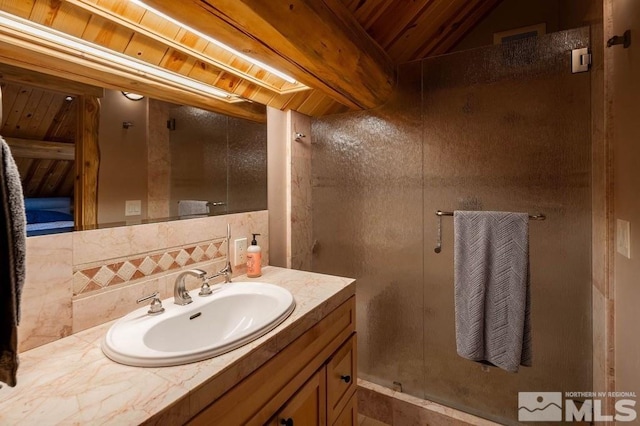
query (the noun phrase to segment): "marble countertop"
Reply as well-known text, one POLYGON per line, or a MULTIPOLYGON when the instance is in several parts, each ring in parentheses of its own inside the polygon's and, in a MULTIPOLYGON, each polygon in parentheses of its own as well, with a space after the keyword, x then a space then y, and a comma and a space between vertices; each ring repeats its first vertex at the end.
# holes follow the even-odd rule
POLYGON ((234 281, 261 281, 278 285, 291 291, 296 301, 296 309, 283 323, 262 337, 242 347, 211 359, 174 367, 144 368, 122 365, 109 360, 100 349, 101 341, 112 322, 98 326, 20 354, 20 366, 18 372, 18 384, 15 388, 3 387, 0 391, 0 424, 118 424, 182 424, 281 350, 355 293, 355 281, 352 279, 266 266, 260 278, 250 279, 245 276, 235 277, 234 281))

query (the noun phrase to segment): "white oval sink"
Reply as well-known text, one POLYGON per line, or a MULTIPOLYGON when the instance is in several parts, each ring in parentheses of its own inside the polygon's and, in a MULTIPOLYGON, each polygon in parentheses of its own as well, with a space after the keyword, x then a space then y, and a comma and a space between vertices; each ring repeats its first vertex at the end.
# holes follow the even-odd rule
POLYGON ((235 282, 226 285, 208 297, 200 297, 197 289, 190 292, 193 303, 182 306, 174 304, 172 297, 163 301, 165 312, 158 315, 148 315, 146 306, 130 313, 119 320, 110 327, 102 343, 102 349, 106 356, 119 363, 135 366, 150 367, 178 365, 207 359, 240 347, 258 338, 274 328, 288 317, 295 308, 295 302, 291 293, 287 290, 271 284, 258 282, 235 282))

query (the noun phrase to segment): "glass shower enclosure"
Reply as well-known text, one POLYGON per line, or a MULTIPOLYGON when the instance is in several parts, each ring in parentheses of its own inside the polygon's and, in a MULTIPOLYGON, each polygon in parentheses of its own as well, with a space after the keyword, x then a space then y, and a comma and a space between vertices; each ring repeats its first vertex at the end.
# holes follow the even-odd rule
POLYGON ((313 121, 312 196, 314 238, 318 243, 312 261, 314 271, 356 277, 359 374, 360 378, 506 424, 518 424, 518 392, 578 392, 591 390, 591 198, 590 73, 571 74, 571 49, 589 46, 589 28, 582 28, 403 64, 399 69, 399 82, 393 101, 376 110, 323 117, 313 121), (435 210, 490 210, 544 213, 548 220, 529 223, 532 305, 533 365, 513 374, 466 360, 456 354, 455 340, 453 269, 453 222, 451 217, 442 217, 442 250, 436 254, 439 219, 435 210))

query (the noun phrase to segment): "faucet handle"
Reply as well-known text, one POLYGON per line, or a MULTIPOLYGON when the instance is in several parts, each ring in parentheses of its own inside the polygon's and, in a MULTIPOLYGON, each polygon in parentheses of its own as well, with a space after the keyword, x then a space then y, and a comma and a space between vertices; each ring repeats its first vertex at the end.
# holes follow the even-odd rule
POLYGON ((201 296, 208 296, 212 294, 213 293, 207 279, 205 279, 202 284, 200 292, 198 293, 200 297, 201 296))
POLYGON ((157 291, 152 294, 145 296, 136 300, 138 304, 151 299, 152 301, 150 305, 149 304, 149 309, 147 313, 151 315, 156 315, 161 313, 165 310, 163 306, 161 301, 158 296, 159 292, 157 291))

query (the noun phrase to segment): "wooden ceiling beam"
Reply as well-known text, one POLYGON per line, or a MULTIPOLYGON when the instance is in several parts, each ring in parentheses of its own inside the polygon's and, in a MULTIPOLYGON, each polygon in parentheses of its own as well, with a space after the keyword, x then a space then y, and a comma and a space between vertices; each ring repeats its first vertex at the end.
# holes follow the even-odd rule
POLYGON ((352 108, 370 108, 382 105, 389 97, 395 83, 395 67, 387 55, 369 36, 340 0, 293 0, 287 1, 241 0, 144 0, 148 5, 224 43, 290 75, 305 85, 319 89, 334 99, 352 108))
POLYGON ((74 161, 75 157, 75 149, 74 144, 46 141, 25 139, 5 137, 5 140, 11 149, 12 153, 15 157, 19 157, 35 159, 62 160, 74 161))

